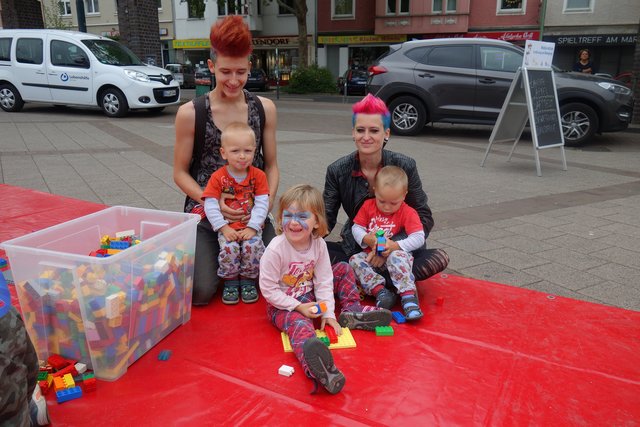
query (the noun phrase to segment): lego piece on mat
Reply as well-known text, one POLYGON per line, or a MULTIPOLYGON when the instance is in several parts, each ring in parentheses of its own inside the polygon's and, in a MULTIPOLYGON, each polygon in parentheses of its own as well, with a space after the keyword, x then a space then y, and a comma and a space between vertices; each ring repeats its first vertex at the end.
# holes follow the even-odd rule
POLYGON ((326 334, 328 338, 330 343, 337 343, 338 341, 338 337, 335 330, 332 326, 328 325, 325 325, 324 331, 326 334))
POLYGON ((393 328, 390 326, 376 326, 376 335, 379 336, 393 336, 394 334, 393 328))
POLYGON ((392 314, 392 316, 395 322, 399 324, 406 323, 406 319, 402 313, 398 311, 393 311, 392 314))
POLYGON ((278 373, 281 375, 289 377, 295 372, 294 368, 290 366, 286 365, 283 365, 279 368, 278 373))
MULTIPOLYGON (((357 346, 355 341, 349 328, 342 328, 342 334, 338 338, 338 342, 333 344, 329 344, 329 349, 333 349, 354 348, 357 346)), ((281 332, 281 338, 283 346, 285 352, 292 352, 293 350, 288 336, 285 332, 281 332)), ((327 337, 325 331, 316 330, 316 335, 318 338, 327 337)))
POLYGON ((163 361, 167 361, 171 356, 171 350, 163 350, 159 353, 158 358, 158 360, 163 361))
POLYGON ((56 396, 58 403, 62 403, 71 400, 79 398, 82 396, 82 391, 79 386, 75 386, 75 387, 59 391, 56 392, 56 396))

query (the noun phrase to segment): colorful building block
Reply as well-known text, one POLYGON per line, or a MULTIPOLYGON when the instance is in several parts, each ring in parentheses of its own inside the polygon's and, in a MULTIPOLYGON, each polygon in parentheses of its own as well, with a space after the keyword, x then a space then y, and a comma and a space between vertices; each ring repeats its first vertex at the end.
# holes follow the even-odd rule
POLYGON ((324 331, 326 334, 328 338, 330 343, 337 343, 338 341, 338 337, 335 330, 332 326, 328 325, 325 325, 324 331))
POLYGON ((393 336, 394 334, 393 328, 390 326, 376 326, 376 335, 379 336, 393 336))
POLYGON ((382 254, 386 249, 386 239, 384 235, 384 230, 380 229, 376 231, 376 240, 377 238, 376 247, 376 254, 378 255, 382 255, 382 254))
MULTIPOLYGON (((332 349, 354 348, 357 346, 355 341, 349 328, 343 327, 342 330, 342 334, 338 338, 338 343, 329 343, 329 349, 334 350, 332 349)), ((281 332, 281 338, 283 346, 285 352, 293 352, 289 337, 285 332, 281 332)), ((320 339, 324 338, 328 339, 325 332, 320 330, 316 330, 316 337, 320 339)))
POLYGON ((312 313, 317 314, 326 312, 327 308, 326 303, 324 302, 320 302, 315 305, 311 307, 311 309, 312 313))
POLYGON ((278 373, 281 375, 289 377, 295 372, 294 368, 290 366, 286 365, 283 365, 279 368, 278 373))
POLYGON ((158 358, 158 360, 162 361, 166 361, 170 358, 172 353, 171 350, 163 350, 159 353, 158 358))
POLYGON ((402 313, 397 311, 393 311, 392 313, 392 317, 395 322, 399 324, 406 323, 406 319, 402 313))
POLYGON ((75 387, 63 390, 57 391, 56 396, 58 403, 62 403, 71 400, 79 398, 82 396, 82 391, 79 386, 75 386, 75 387))

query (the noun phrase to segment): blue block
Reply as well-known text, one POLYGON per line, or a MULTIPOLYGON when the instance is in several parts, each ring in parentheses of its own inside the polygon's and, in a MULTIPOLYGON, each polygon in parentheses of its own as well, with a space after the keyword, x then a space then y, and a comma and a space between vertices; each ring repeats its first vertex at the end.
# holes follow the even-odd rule
POLYGON ((171 356, 171 350, 163 350, 159 353, 158 358, 158 360, 163 361, 167 361, 171 356))
POLYGON ((393 319, 397 322, 395 323, 401 324, 406 322, 406 319, 402 313, 397 311, 393 311, 392 314, 393 319))
POLYGON ((58 403, 62 403, 71 400, 79 398, 82 396, 82 391, 79 386, 75 386, 75 387, 63 390, 57 391, 56 396, 58 403))

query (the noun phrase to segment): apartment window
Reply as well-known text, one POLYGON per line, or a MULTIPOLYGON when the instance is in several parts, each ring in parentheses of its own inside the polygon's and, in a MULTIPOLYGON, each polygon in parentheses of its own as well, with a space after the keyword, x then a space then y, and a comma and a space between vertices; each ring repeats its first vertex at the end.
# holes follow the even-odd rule
POLYGON ((498 0, 498 10, 497 8, 498 13, 512 14, 516 13, 517 14, 522 14, 526 8, 526 0, 498 0))
POLYGON ((162 0, 157 0, 157 5, 158 9, 162 9, 162 0))
POLYGON ((280 6, 280 2, 278 2, 278 14, 281 15, 290 15, 292 14, 292 10, 295 9, 294 4, 294 0, 285 0, 281 2, 287 5, 285 6, 288 6, 288 8, 281 5, 280 6))
POLYGON ((63 0, 58 2, 59 8, 59 14, 62 16, 70 16, 71 14, 71 7, 70 0, 63 0))
POLYGON ((218 14, 219 16, 239 14, 248 14, 242 8, 243 4, 243 0, 227 0, 225 1, 218 1, 218 14))
POLYGON ((206 6, 206 4, 202 1, 191 0, 187 0, 188 16, 189 19, 203 19, 206 6))
POLYGON ((564 11, 588 11, 592 10, 592 0, 565 0, 565 4, 564 11))
POLYGON ((354 17, 354 13, 355 5, 354 7, 355 0, 332 0, 332 18, 343 18, 354 17))
POLYGON ((454 12, 456 11, 457 3, 456 5, 457 1, 455 0, 447 0, 446 7, 446 11, 449 12, 454 12))
POLYGON ((84 0, 84 13, 100 13, 100 5, 97 0, 84 0))
POLYGON ((442 3, 443 0, 433 0, 433 5, 432 9, 433 13, 442 13, 443 10, 442 3))
POLYGON ((409 14, 409 0, 387 0, 386 5, 386 14, 390 15, 399 14, 409 14))

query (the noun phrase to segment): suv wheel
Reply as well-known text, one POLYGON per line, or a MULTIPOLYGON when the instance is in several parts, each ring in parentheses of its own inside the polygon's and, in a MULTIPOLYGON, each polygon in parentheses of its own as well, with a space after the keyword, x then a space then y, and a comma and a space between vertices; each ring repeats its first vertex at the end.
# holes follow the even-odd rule
POLYGON ((409 96, 402 96, 395 99, 390 103, 389 107, 391 115, 391 129, 394 134, 404 136, 408 136, 417 135, 424 127, 426 123, 426 110, 422 103, 416 98, 409 96))
POLYGON ((99 99, 100 103, 100 106, 106 115, 110 117, 123 117, 128 113, 129 107, 125 96, 118 88, 108 88, 102 92, 99 99))
POLYGON ((597 130, 599 125, 598 117, 595 111, 587 105, 579 103, 570 103, 565 105, 561 106, 561 123, 566 146, 574 147, 583 145, 591 139, 597 130))
POLYGON ((24 102, 16 88, 10 84, 6 83, 0 85, 0 106, 4 111, 11 112, 18 112, 24 107, 24 102))

